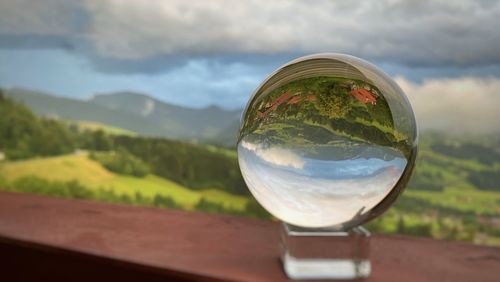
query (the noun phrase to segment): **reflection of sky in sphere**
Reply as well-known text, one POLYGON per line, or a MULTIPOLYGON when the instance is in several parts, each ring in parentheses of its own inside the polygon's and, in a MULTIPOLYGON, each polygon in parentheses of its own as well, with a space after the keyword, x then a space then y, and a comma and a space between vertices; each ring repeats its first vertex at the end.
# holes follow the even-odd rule
POLYGON ((238 147, 239 160, 244 178, 253 194, 266 209, 278 218, 290 223, 303 226, 317 227, 341 224, 371 209, 387 195, 399 179, 406 165, 406 159, 401 155, 397 156, 397 152, 389 148, 375 145, 366 145, 368 155, 362 153, 353 158, 342 160, 321 160, 301 157, 300 152, 276 147, 263 148, 243 140, 238 147))
POLYGON ((388 197, 389 193, 400 193, 409 178, 401 175, 410 173, 416 151, 416 125, 411 107, 404 94, 390 78, 370 63, 354 57, 340 54, 316 54, 291 61, 268 77, 254 93, 243 114, 239 134, 238 157, 242 174, 249 188, 256 198, 271 214, 288 223, 305 227, 326 227, 335 225, 340 228, 347 228, 378 215, 389 207, 395 197, 388 197))
POLYGON ((282 169, 307 176, 316 178, 335 179, 353 179, 357 178, 370 177, 385 169, 393 167, 396 168, 404 168, 406 161, 402 158, 396 158, 390 161, 386 161, 378 158, 371 158, 359 157, 359 158, 343 160, 320 160, 308 158, 303 158, 304 162, 303 169, 300 169, 276 166, 276 169, 282 169))

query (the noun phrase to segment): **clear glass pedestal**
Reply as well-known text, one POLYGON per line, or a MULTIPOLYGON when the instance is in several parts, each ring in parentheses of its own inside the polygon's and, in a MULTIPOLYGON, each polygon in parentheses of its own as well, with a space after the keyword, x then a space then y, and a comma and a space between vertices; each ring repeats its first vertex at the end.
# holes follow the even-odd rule
POLYGON ((298 280, 303 279, 356 279, 365 278, 369 276, 371 269, 369 257, 369 251, 370 233, 361 226, 356 227, 346 231, 342 231, 325 228, 320 229, 310 228, 302 228, 283 223, 282 234, 281 232, 282 261, 285 273, 289 278, 298 280))

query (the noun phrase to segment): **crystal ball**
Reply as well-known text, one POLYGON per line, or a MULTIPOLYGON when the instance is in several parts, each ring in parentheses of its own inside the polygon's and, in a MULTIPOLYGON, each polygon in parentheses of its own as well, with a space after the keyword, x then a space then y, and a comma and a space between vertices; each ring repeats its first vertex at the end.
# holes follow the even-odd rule
POLYGON ((286 64, 274 72, 257 88, 243 112, 238 139, 238 159, 243 178, 254 197, 271 214, 284 222, 301 227, 318 228, 328 227, 346 229, 363 223, 381 214, 392 204, 405 187, 413 169, 417 148, 417 127, 413 111, 407 97, 394 81, 382 71, 367 61, 349 55, 329 53, 301 57, 286 64))

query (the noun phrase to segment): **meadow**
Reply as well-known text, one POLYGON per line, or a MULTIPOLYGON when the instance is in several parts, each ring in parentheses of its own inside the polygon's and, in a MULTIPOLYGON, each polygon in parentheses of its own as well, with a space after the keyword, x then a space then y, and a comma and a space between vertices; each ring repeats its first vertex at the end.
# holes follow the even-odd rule
MULTIPOLYGON (((0 190, 124 204, 231 214, 275 220, 253 198, 246 187, 239 170, 236 151, 232 148, 222 148, 216 145, 200 144, 134 135, 124 131, 99 124, 90 124, 41 118, 34 115, 29 109, 2 96, 0 91, 0 154, 0 190)), ((394 233, 450 240, 459 240, 485 244, 500 245, 500 137, 495 135, 487 136, 448 136, 441 133, 427 132, 420 137, 420 148, 414 173, 405 191, 387 212, 367 225, 370 230, 376 233, 394 233)), ((287 139, 289 131, 298 128, 276 123, 273 128, 276 138, 287 139)), ((318 136, 332 136, 326 128, 315 126, 318 136)), ((294 141, 307 143, 306 139, 294 141)))
POLYGON ((248 198, 243 196, 233 195, 216 189, 192 190, 170 180, 152 174, 148 174, 143 178, 117 174, 110 171, 97 162, 89 158, 86 152, 76 154, 59 156, 0 163, 0 176, 7 182, 12 183, 24 177, 34 176, 51 181, 67 182, 73 180, 92 190, 105 190, 112 191, 119 196, 125 195, 132 198, 138 193, 143 197, 153 198, 157 195, 168 197, 175 201, 175 203, 185 210, 194 210, 195 206, 202 198, 206 201, 218 204, 228 209, 239 211, 244 211, 248 198))

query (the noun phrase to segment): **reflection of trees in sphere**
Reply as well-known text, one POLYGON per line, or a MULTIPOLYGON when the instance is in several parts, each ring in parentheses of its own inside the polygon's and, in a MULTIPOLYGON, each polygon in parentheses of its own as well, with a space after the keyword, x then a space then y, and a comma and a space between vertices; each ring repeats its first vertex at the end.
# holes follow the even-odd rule
POLYGON ((238 149, 239 162, 245 181, 255 197, 270 213, 288 223, 306 227, 338 226, 346 228, 366 221, 387 209, 404 187, 412 170, 416 152, 416 125, 412 110, 402 91, 389 77, 372 65, 364 61, 350 56, 335 54, 321 54, 297 59, 284 66, 270 76, 257 90, 245 109, 240 130, 238 149))
POLYGON ((319 112, 319 113, 330 118, 341 118, 345 116, 352 108, 352 103, 351 99, 350 90, 347 86, 332 82, 328 85, 326 85, 324 92, 319 92, 316 98, 319 101, 315 104, 319 112))

